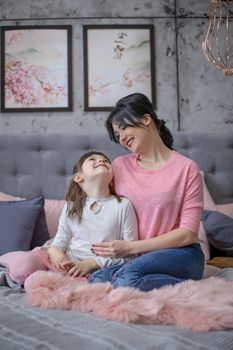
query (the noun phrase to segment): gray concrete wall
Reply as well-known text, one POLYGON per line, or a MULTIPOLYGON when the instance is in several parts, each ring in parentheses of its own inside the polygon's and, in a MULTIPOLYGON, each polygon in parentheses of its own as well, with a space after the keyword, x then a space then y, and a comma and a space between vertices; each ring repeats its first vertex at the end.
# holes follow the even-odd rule
POLYGON ((72 40, 73 48, 73 112, 7 113, 0 113, 0 134, 19 134, 32 133, 36 134, 51 133, 79 134, 84 132, 99 133, 104 129, 103 123, 108 112, 85 112, 84 107, 82 26, 89 24, 153 24, 155 31, 155 73, 156 95, 156 107, 158 115, 167 120, 168 126, 171 130, 194 131, 220 131, 233 130, 233 77, 225 77, 222 71, 209 64, 204 57, 201 49, 201 45, 207 26, 207 14, 210 0, 203 0, 96 0, 0 0, 0 26, 27 25, 38 25, 71 24, 73 29, 73 36, 72 40))

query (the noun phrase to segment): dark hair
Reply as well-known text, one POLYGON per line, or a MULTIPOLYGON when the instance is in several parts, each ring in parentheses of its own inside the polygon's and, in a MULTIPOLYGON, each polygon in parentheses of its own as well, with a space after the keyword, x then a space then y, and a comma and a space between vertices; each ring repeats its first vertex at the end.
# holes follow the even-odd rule
POLYGON ((115 135, 112 124, 114 123, 122 127, 132 126, 133 127, 144 127, 141 121, 142 117, 146 114, 150 115, 156 126, 158 130, 159 134, 161 138, 164 143, 168 148, 173 149, 173 138, 171 133, 169 129, 165 125, 166 122, 162 119, 158 119, 158 118, 154 110, 153 105, 148 98, 144 95, 140 93, 134 93, 121 99, 117 102, 115 107, 108 117, 105 124, 109 134, 111 140, 119 144, 119 140, 115 135))
MULTIPOLYGON (((75 218, 77 218, 79 222, 81 222, 83 211, 83 209, 87 196, 86 194, 78 183, 74 181, 72 176, 72 178, 69 185, 66 197, 67 205, 67 209, 68 217, 75 218)), ((108 160, 110 164, 111 163, 110 159, 104 154, 102 152, 96 151, 89 151, 81 156, 81 157, 76 163, 74 166, 73 171, 73 175, 77 173, 82 170, 82 166, 85 160, 92 155, 100 155, 107 159, 108 160)), ((120 197, 116 195, 113 187, 110 187, 110 193, 116 196, 119 201, 120 197)))

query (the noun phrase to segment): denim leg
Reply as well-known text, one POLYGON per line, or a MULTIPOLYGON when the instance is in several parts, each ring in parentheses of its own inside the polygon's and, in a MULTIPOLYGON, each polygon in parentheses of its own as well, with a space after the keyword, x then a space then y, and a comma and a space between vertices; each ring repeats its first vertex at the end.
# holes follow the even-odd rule
POLYGON ((113 275, 112 280, 114 287, 136 287, 143 291, 147 291, 167 285, 172 285, 189 279, 198 280, 202 278, 204 267, 204 254, 203 254, 199 244, 192 244, 188 246, 176 248, 163 249, 147 253, 129 262, 122 267, 113 275))
POLYGON ((119 265, 114 265, 109 267, 103 268, 100 269, 92 273, 88 278, 88 282, 91 283, 98 283, 111 282, 113 275, 120 269, 123 264, 119 265))

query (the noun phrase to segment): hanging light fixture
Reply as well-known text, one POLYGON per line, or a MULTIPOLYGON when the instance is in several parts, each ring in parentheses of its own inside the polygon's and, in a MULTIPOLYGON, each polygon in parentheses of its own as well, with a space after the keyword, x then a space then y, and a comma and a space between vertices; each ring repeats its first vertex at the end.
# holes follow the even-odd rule
POLYGON ((225 75, 229 76, 233 74, 233 0, 211 0, 209 12, 208 28, 203 42, 202 47, 204 54, 208 61, 224 71, 225 75))

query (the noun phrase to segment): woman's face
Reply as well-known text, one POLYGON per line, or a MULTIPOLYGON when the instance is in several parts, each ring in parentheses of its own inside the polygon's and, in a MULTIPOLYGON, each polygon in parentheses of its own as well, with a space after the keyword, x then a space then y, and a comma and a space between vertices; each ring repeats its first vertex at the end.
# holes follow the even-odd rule
POLYGON ((123 126, 116 124, 112 124, 115 135, 121 145, 125 148, 135 153, 140 153, 140 150, 144 148, 147 142, 148 135, 148 131, 147 126, 149 121, 150 122, 151 121, 151 117, 147 118, 148 117, 143 117, 142 120, 142 126, 123 126))

